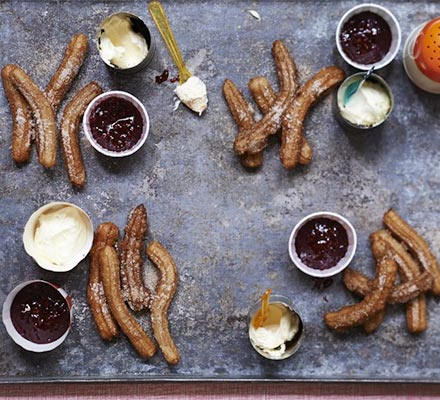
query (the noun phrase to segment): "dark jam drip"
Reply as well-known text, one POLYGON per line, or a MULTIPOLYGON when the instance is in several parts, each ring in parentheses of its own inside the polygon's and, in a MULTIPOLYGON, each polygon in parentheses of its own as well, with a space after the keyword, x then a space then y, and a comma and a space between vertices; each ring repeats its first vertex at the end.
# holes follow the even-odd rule
POLYGON ((10 310, 12 323, 19 334, 26 339, 34 343, 41 344, 50 343, 58 339, 65 333, 69 326, 70 322, 70 313, 68 305, 66 301, 59 291, 47 283, 39 282, 35 282, 26 286, 18 292, 13 301, 10 310))
POLYGON ((366 11, 352 16, 343 26, 340 37, 342 47, 347 56, 353 61, 357 63, 366 65, 376 63, 383 59, 388 52, 391 46, 392 34, 389 26, 383 18, 372 12, 366 11))
POLYGON ((142 134, 143 128, 143 122, 142 117, 139 111, 130 101, 120 97, 112 96, 114 97, 108 97, 99 102, 90 115, 90 125, 93 137, 100 146, 110 151, 121 152, 132 148, 139 140, 142 134))
POLYGON ((343 258, 347 251, 348 245, 348 236, 346 231, 340 223, 328 218, 317 218, 309 221, 300 228, 297 235, 295 243, 295 248, 298 256, 304 264, 311 268, 321 270, 332 268, 343 258))
POLYGON ((169 73, 168 69, 165 69, 162 73, 162 74, 155 77, 155 80, 157 84, 160 84, 168 80, 169 74, 169 73))

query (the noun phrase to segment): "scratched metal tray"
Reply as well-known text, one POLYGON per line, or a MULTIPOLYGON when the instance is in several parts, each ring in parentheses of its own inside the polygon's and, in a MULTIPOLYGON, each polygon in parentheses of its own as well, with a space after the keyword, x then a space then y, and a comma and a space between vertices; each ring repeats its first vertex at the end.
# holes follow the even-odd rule
MULTIPOLYGON (((336 211, 348 217, 357 229, 360 244, 352 266, 371 275, 374 269, 367 236, 380 226, 383 213, 392 205, 420 231, 439 257, 440 135, 440 98, 421 92, 408 82, 399 56, 384 74, 395 94, 395 110, 382 132, 356 136, 346 135, 332 115, 332 96, 327 97, 310 113, 304 130, 315 152, 312 164, 288 172, 282 169, 278 156, 278 144, 273 142, 265 154, 264 166, 257 172, 245 171, 231 149, 236 128, 220 91, 225 77, 233 80, 248 96, 247 83, 252 76, 265 75, 277 84, 270 48, 277 37, 285 42, 296 60, 302 82, 324 65, 337 64, 350 72, 335 50, 334 34, 339 17, 358 1, 163 1, 185 59, 209 87, 209 110, 200 118, 181 106, 174 112, 173 83, 155 84, 155 77, 168 68, 172 77, 177 73, 148 13, 146 2, 6 1, 0 2, 0 64, 18 63, 30 73, 39 85, 45 86, 61 58, 70 36, 81 31, 91 39, 89 55, 68 97, 92 79, 108 89, 122 89, 134 94, 148 107, 152 127, 146 145, 131 158, 115 160, 97 155, 82 135, 81 142, 89 179, 83 191, 72 190, 60 160, 52 171, 44 171, 33 154, 31 163, 20 168, 13 164, 9 151, 11 120, 4 93, 0 93, 0 304, 12 288, 26 279, 41 278, 61 284, 74 298, 75 317, 72 331, 63 346, 48 354, 30 354, 14 344, 0 325, 0 382, 148 380, 279 380, 322 381, 440 381, 440 307, 438 299, 428 298, 429 329, 419 337, 407 333, 403 307, 391 307, 380 331, 368 337, 358 329, 341 336, 326 329, 322 319, 324 313, 354 300, 337 277, 324 285, 297 271, 288 258, 287 241, 294 224, 304 215, 319 210, 336 211), (150 227, 149 240, 158 239, 168 247, 176 259, 180 273, 180 287, 170 311, 171 329, 182 354, 179 366, 169 367, 160 354, 148 361, 141 361, 124 336, 109 345, 98 338, 85 297, 88 271, 87 259, 71 272, 58 274, 43 271, 26 255, 20 238, 27 218, 37 208, 53 200, 71 201, 87 210, 95 225, 110 219, 123 229, 128 211, 142 201, 148 208, 150 227), (266 361, 253 351, 248 341, 246 319, 248 308, 267 287, 291 297, 304 316, 307 337, 296 356, 281 362, 266 361), (124 9, 143 17, 151 29, 157 45, 156 58, 148 68, 130 77, 111 73, 99 59, 93 40, 96 27, 105 16, 124 9), (246 12, 254 8, 261 15, 261 22, 246 12)), ((438 2, 384 1, 400 21, 404 40, 414 27, 438 14, 438 2)), ((148 315, 139 315, 139 319, 148 328, 148 315)), ((151 264, 146 263, 147 276, 153 276, 151 264)))

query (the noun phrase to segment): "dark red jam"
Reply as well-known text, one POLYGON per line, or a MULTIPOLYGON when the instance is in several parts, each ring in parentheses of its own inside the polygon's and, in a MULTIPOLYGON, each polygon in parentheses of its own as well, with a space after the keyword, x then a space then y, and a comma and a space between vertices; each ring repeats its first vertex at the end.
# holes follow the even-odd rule
POLYGON ((338 222, 328 218, 322 217, 313 219, 305 223, 299 230, 295 242, 295 248, 298 256, 304 264, 311 268, 321 270, 332 268, 345 256, 348 246, 348 236, 346 231, 342 225, 338 222))
POLYGON ((168 80, 169 74, 169 73, 168 69, 165 69, 162 73, 162 74, 155 77, 155 80, 157 84, 160 84, 168 80))
POLYGON ((367 65, 379 62, 388 52, 391 46, 392 36, 390 28, 388 24, 381 16, 369 11, 365 11, 353 16, 344 24, 340 35, 340 39, 343 50, 348 57, 353 61, 359 64, 367 65))
POLYGON ((34 343, 40 344, 44 344, 53 342, 60 338, 67 330, 70 324, 70 311, 67 302, 60 292, 50 285, 43 282, 35 282, 26 286, 17 293, 11 305, 10 315, 13 325, 19 334, 26 339, 34 343))
POLYGON ((90 114, 89 120, 92 136, 100 146, 110 151, 119 152, 125 151, 135 146, 142 136, 143 128, 143 122, 141 114, 137 107, 129 100, 115 96, 104 98, 104 99, 97 104, 90 114))

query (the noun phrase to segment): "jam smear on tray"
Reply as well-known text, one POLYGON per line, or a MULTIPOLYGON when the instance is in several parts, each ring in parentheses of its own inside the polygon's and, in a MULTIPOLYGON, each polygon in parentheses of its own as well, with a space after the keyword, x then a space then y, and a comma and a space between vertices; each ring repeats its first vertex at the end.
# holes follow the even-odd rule
POLYGON ((133 105, 129 100, 115 96, 106 98, 99 102, 91 113, 90 118, 90 126, 92 135, 99 145, 110 151, 121 152, 130 149, 140 140, 143 130, 143 122, 141 114, 135 105, 133 105))
POLYGON ((390 28, 388 24, 381 16, 369 11, 365 11, 351 17, 343 26, 340 37, 341 43, 343 50, 350 59, 357 63, 367 65, 379 62, 388 52, 391 46, 392 36, 390 28))
POLYGON ((342 225, 338 222, 329 218, 320 217, 311 220, 305 223, 299 230, 295 242, 295 249, 299 257, 304 264, 311 268, 322 270, 328 269, 334 267, 345 256, 348 246, 348 236, 346 231, 342 225))
POLYGON ((17 293, 11 305, 11 320, 15 328, 20 335, 26 339, 34 343, 41 344, 51 343, 60 338, 66 331, 70 324, 70 311, 66 299, 62 296, 60 292, 50 285, 43 282, 33 282, 22 289, 17 293))

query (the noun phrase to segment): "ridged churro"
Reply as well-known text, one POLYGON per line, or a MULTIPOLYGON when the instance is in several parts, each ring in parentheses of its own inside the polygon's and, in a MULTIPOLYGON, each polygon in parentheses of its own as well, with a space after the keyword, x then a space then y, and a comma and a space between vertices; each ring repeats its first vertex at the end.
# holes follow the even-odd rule
POLYGON ((72 184, 77 187, 83 187, 86 180, 86 173, 85 168, 81 154, 78 137, 78 131, 81 118, 90 102, 102 92, 102 88, 95 82, 91 82, 79 91, 66 106, 64 110, 61 124, 60 137, 61 146, 64 160, 69 179, 72 184))
POLYGON ((9 74, 11 82, 26 100, 35 118, 36 124, 36 137, 38 158, 40 163, 46 168, 50 168, 54 166, 56 162, 56 126, 54 113, 50 104, 46 97, 26 72, 16 65, 11 65, 9 74))
POLYGON ((324 318, 326 324, 332 329, 338 331, 344 331, 349 328, 364 324, 370 318, 384 309, 388 298, 393 289, 397 271, 397 264, 392 258, 386 257, 378 261, 373 287, 373 290, 369 292, 361 302, 348 306, 344 307, 338 311, 327 313, 324 318))
POLYGON ((142 358, 150 358, 156 353, 156 347, 152 341, 131 314, 126 305, 123 298, 120 286, 120 266, 117 252, 112 246, 105 246, 99 252, 99 258, 101 277, 109 306, 113 316, 116 320, 121 329, 128 338, 135 349, 142 358))
POLYGON ((89 305, 98 331, 101 338, 108 341, 119 335, 119 329, 117 324, 110 312, 104 290, 100 275, 100 267, 98 255, 101 250, 106 246, 115 246, 119 237, 119 229, 112 222, 107 222, 99 225, 96 230, 93 244, 90 255, 89 280, 87 290, 87 296, 89 305))
POLYGON ((280 129, 282 116, 285 111, 294 98, 298 88, 297 81, 297 70, 294 62, 289 53, 288 49, 280 40, 276 40, 273 44, 272 51, 280 83, 280 92, 270 110, 263 116, 261 120, 248 127, 240 129, 234 143, 234 149, 238 155, 251 154, 255 154, 260 152, 266 147, 269 136, 274 134, 280 129))
POLYGON ((55 113, 60 103, 71 86, 83 63, 87 51, 88 45, 87 37, 83 34, 76 34, 71 39, 67 47, 63 58, 59 66, 49 82, 45 91, 45 94, 51 105, 55 113))
POLYGON ((26 99, 23 97, 13 84, 10 77, 11 73, 15 66, 10 64, 3 67, 1 73, 2 81, 6 97, 8 101, 12 118, 13 125, 11 149, 13 160, 18 163, 23 163, 28 161, 30 156, 32 140, 31 116, 26 99))
POLYGON ((144 308, 148 309, 150 305, 151 295, 144 283, 142 270, 143 264, 143 244, 147 230, 147 211, 142 203, 129 212, 127 224, 124 230, 125 234, 120 247, 121 269, 122 289, 124 297, 133 311, 138 311, 144 308))
POLYGON ((303 131, 304 121, 310 108, 330 90, 344 80, 345 74, 343 70, 335 66, 331 66, 322 69, 316 74, 300 88, 297 96, 284 114, 282 120, 282 140, 280 152, 280 156, 283 166, 287 169, 292 169, 299 162, 302 147, 304 142, 303 131))
POLYGON ((147 246, 147 254, 151 261, 155 264, 159 271, 159 280, 157 285, 156 292, 153 298, 151 306, 151 319, 154 336, 167 362, 174 365, 178 363, 180 358, 178 350, 172 338, 169 330, 168 315, 168 310, 177 288, 178 280, 178 274, 176 265, 172 257, 165 247, 158 242, 153 242, 147 246))

